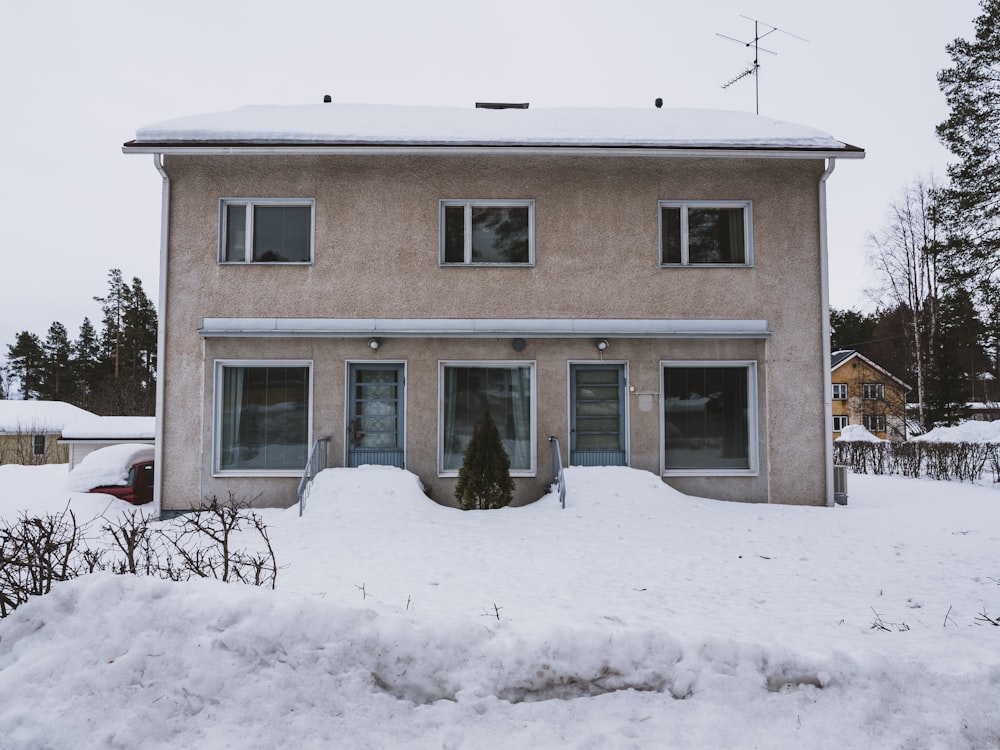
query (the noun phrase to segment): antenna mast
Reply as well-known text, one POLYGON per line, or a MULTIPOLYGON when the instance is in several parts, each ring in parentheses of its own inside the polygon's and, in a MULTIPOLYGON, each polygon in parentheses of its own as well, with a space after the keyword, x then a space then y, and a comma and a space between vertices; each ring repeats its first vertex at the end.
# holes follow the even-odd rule
POLYGON ((745 41, 717 33, 717 36, 740 44, 747 48, 753 47, 754 57, 752 65, 722 85, 723 90, 727 88, 746 77, 753 76, 755 80, 755 112, 759 115, 759 53, 764 52, 774 55, 778 53, 759 46, 759 41, 775 32, 780 32, 805 42, 809 41, 803 37, 741 14, 741 17, 754 23, 754 36, 750 41, 745 41), (766 27, 765 31, 761 34, 761 26, 766 27))

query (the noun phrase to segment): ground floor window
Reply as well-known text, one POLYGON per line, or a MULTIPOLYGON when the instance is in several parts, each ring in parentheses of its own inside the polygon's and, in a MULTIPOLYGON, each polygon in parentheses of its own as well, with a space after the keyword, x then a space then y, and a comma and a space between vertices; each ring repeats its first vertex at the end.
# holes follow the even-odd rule
POLYGON ((38 456, 45 455, 46 451, 46 440, 45 435, 34 435, 32 441, 32 449, 33 455, 38 456))
POLYGON ((863 415, 863 424, 866 430, 873 432, 886 432, 886 415, 863 415))
POLYGON ((311 365, 303 362, 286 362, 252 363, 221 362, 217 364, 216 391, 216 469, 220 471, 302 471, 308 458, 311 365))
POLYGON ((665 363, 662 370, 664 415, 664 467, 666 471, 699 472, 756 471, 755 362, 698 363, 665 363))
POLYGON ((833 415, 833 431, 843 431, 847 427, 848 423, 848 416, 844 415, 833 415))
POLYGON ((534 378, 534 364, 525 362, 513 363, 482 363, 442 362, 440 366, 439 470, 443 473, 457 472, 461 467, 465 450, 484 412, 488 410, 500 433, 503 444, 511 461, 511 471, 526 474, 535 472, 534 459, 535 413, 533 404, 534 378))

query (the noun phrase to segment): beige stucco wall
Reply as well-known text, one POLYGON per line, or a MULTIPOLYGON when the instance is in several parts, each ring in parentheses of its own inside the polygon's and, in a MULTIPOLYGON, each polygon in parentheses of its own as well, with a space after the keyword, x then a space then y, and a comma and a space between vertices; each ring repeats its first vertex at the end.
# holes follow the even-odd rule
MULTIPOLYGON (((161 482, 165 508, 188 507, 208 495, 232 492, 265 503, 287 504, 294 499, 295 479, 212 479, 212 365, 217 358, 307 359, 314 363, 313 438, 330 433, 332 460, 343 459, 345 358, 407 361, 408 468, 419 474, 437 500, 448 499, 451 480, 436 477, 438 359, 528 359, 538 367, 538 478, 518 483, 521 501, 540 496, 549 480, 548 434, 567 436, 567 361, 596 359, 592 340, 530 340, 524 353, 513 352, 509 340, 387 340, 375 356, 361 340, 202 339, 196 332, 205 317, 559 318, 766 319, 774 335, 767 341, 677 340, 614 340, 605 358, 629 362, 631 384, 640 393, 658 393, 660 360, 753 359, 758 362, 760 473, 755 477, 683 477, 668 480, 683 491, 729 499, 819 504, 825 502, 824 368, 821 317, 818 184, 822 161, 659 158, 453 157, 169 157, 164 164, 171 181, 167 293, 161 305, 166 333, 163 421, 164 465, 161 482), (438 200, 443 199, 534 199, 536 260, 533 268, 442 268, 438 266, 438 200), (316 256, 312 266, 225 266, 217 264, 220 197, 315 198, 316 256), (660 268, 658 264, 658 199, 753 200, 754 268, 660 268)), ((660 402, 630 395, 631 466, 659 472, 660 402)))

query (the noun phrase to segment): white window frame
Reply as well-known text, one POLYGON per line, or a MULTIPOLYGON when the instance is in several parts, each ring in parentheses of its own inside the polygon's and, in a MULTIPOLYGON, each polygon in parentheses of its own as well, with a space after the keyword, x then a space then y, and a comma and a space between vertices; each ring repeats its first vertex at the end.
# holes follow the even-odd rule
POLYGON ((439 203, 439 267, 453 268, 476 267, 509 267, 520 268, 533 267, 535 263, 535 201, 531 199, 441 199, 439 203), (528 207, 528 262, 500 263, 473 261, 472 256, 472 207, 528 207), (464 206, 464 260, 460 263, 445 261, 445 243, 446 239, 445 222, 446 207, 464 206))
POLYGON ((845 415, 833 415, 833 431, 838 432, 842 432, 845 427, 849 425, 849 416, 845 415), (838 421, 840 425, 838 428, 838 421))
POLYGON ((662 476, 759 476, 759 444, 760 440, 758 428, 760 407, 758 399, 757 360, 661 360, 659 364, 660 391, 659 408, 660 433, 659 440, 660 467, 662 476), (717 469, 667 469, 665 439, 666 426, 665 405, 665 369, 670 368, 739 368, 747 368, 748 412, 747 418, 748 460, 749 467, 744 469, 721 468, 717 469))
POLYGON ((666 268, 744 268, 753 266, 753 213, 751 200, 659 200, 657 210, 658 233, 659 239, 657 250, 659 265, 666 268), (688 208, 714 208, 725 209, 742 208, 744 213, 744 237, 745 261, 741 263, 693 263, 689 261, 688 208), (681 238, 681 263, 664 263, 664 239, 663 208, 680 208, 681 238))
POLYGON ((832 399, 836 401, 846 401, 848 397, 848 383, 832 383, 832 399))
POLYGON ((862 388, 862 394, 863 400, 880 401, 885 401, 885 387, 883 383, 863 383, 862 388), (874 392, 877 395, 869 395, 874 392))
POLYGON ((288 476, 301 477, 304 468, 278 470, 220 469, 222 428, 223 384, 223 369, 227 367, 252 367, 267 368, 290 367, 304 367, 308 369, 308 379, 307 454, 312 450, 313 441, 314 383, 314 360, 218 359, 214 361, 213 386, 213 419, 212 464, 213 476, 263 476, 284 477, 288 476))
POLYGON ((493 368, 519 369, 528 366, 530 373, 530 445, 529 449, 530 468, 526 470, 511 469, 510 473, 511 477, 537 477, 537 369, 535 360, 439 360, 438 367, 438 425, 437 448, 437 471, 439 477, 458 477, 459 470, 444 469, 444 459, 445 380, 445 369, 451 367, 476 368, 488 369, 493 368))
POLYGON ((217 260, 220 265, 277 265, 281 266, 298 265, 313 265, 315 257, 315 199, 301 198, 259 198, 225 197, 219 199, 219 225, 218 234, 219 240, 217 260), (309 244, 309 257, 307 261, 253 261, 254 238, 253 233, 254 208, 267 206, 308 207, 310 211, 309 244), (225 260, 228 236, 227 207, 241 204, 246 207, 244 250, 244 260, 225 260))

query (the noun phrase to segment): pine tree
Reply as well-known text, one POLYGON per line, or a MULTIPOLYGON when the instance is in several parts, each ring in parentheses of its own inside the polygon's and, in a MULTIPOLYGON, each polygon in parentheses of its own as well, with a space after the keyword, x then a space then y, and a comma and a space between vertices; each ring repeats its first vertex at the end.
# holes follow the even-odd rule
POLYGON ((480 423, 474 429, 473 435, 465 451, 454 495, 463 509, 494 509, 509 505, 513 497, 514 484, 510 474, 510 459, 505 449, 498 429, 487 408, 480 423))
POLYGON ((43 345, 45 360, 43 371, 43 380, 40 386, 40 398, 50 400, 65 400, 72 392, 74 387, 71 366, 72 347, 69 341, 66 328, 61 322, 53 322, 48 330, 46 339, 43 345))
POLYGON ((987 314, 993 331, 1000 327, 1000 0, 981 0, 982 14, 975 19, 975 39, 957 39, 945 47, 954 65, 938 73, 938 82, 950 109, 950 116, 935 129, 941 141, 958 159, 948 167, 949 184, 943 192, 943 213, 949 237, 948 265, 952 285, 969 285, 976 291, 978 304, 987 314))
POLYGON ((100 364, 100 348, 96 332, 89 318, 85 317, 80 327, 78 336, 73 344, 72 363, 75 386, 75 391, 71 402, 77 405, 89 409, 92 395, 98 387, 97 376, 100 364))
POLYGON ((39 398, 43 380, 43 371, 45 359, 45 354, 40 341, 36 335, 26 331, 21 331, 14 345, 8 345, 8 361, 11 372, 19 379, 21 395, 26 399, 34 399, 39 398))

